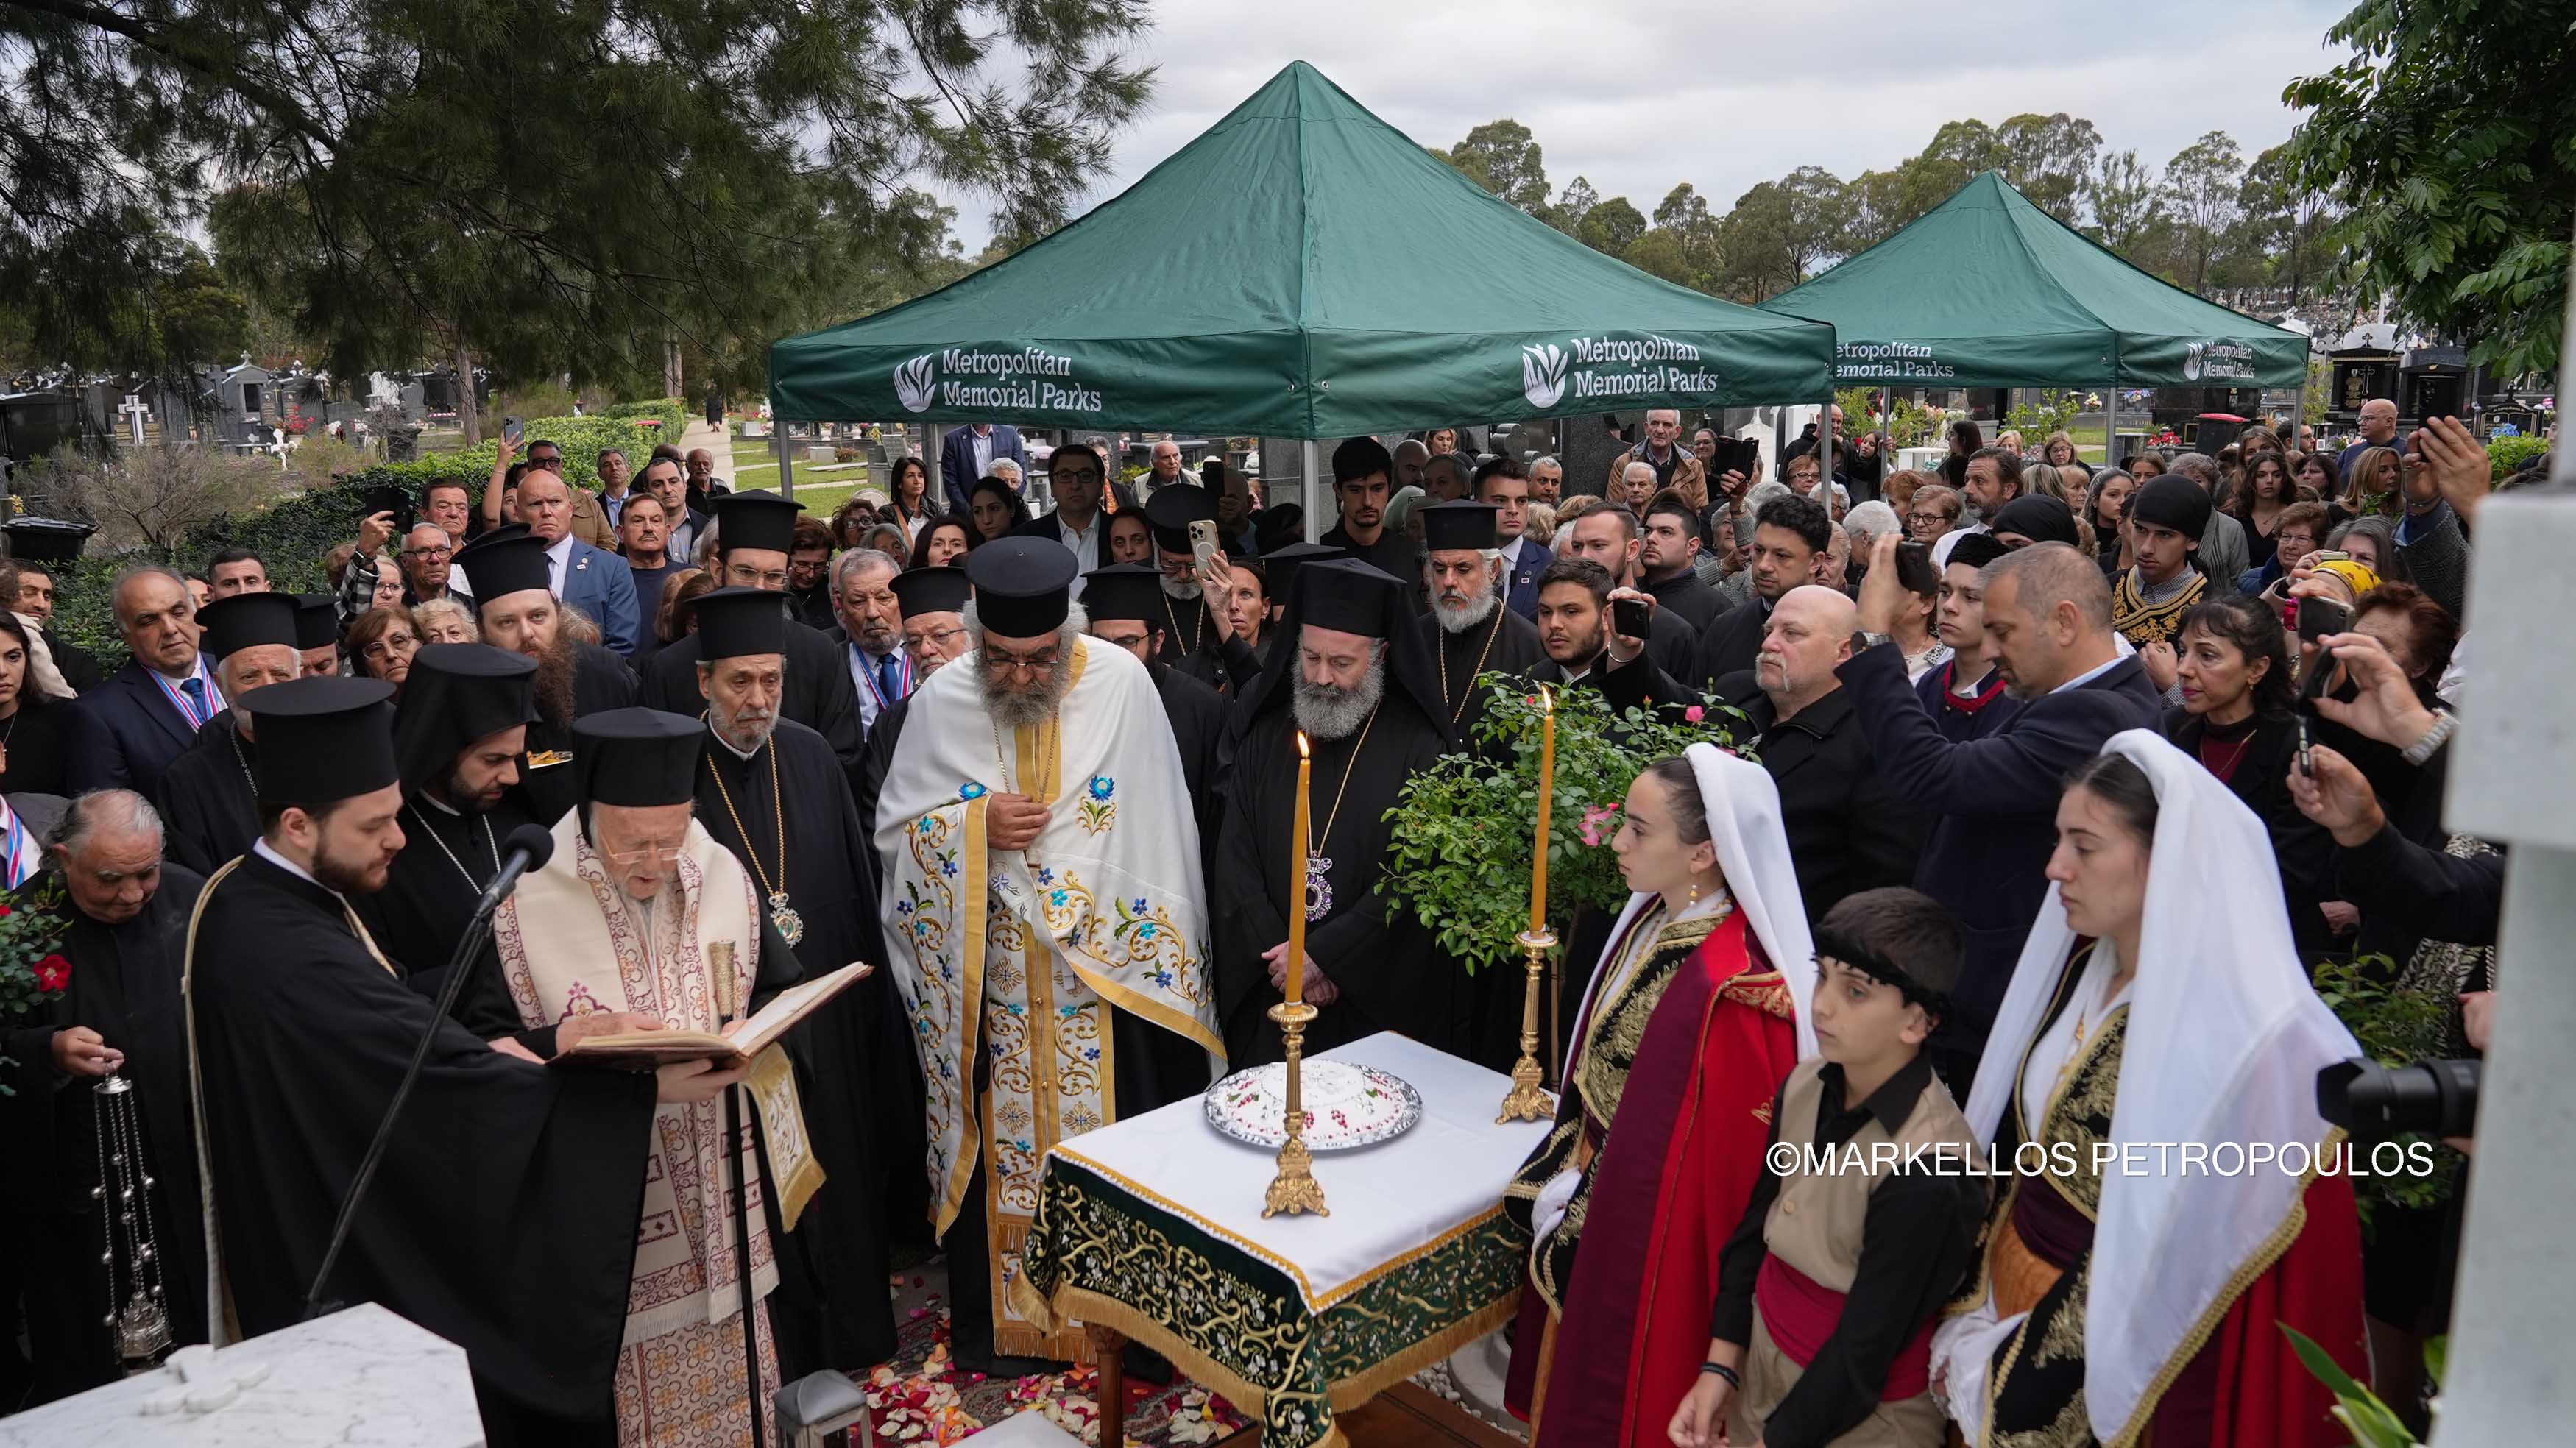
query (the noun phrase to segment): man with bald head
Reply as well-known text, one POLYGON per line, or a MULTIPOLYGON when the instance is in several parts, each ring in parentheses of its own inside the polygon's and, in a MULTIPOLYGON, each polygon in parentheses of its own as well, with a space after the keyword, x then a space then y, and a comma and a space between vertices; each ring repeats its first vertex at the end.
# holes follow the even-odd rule
POLYGON ((1866 647, 1835 669, 1880 772, 1904 785, 1910 803, 1931 821, 1912 882, 1952 911, 1967 936, 1966 958, 1953 999, 1955 1029, 1933 1047, 1936 1065, 1957 1090, 1965 1088, 2046 887, 2044 870, 2056 843, 2055 809, 2065 776, 2121 730, 2155 726, 2162 704, 2135 657, 2121 655, 2113 629, 2110 586, 2095 560, 2064 543, 2040 543, 1996 558, 1982 569, 1984 623, 1990 657, 2021 709, 1995 733, 1951 743, 1908 683, 1902 651, 1886 637, 1904 602, 1895 562, 1896 536, 1878 538, 1857 604, 1866 647))
POLYGON ((130 658, 125 666, 78 700, 81 727, 67 729, 67 793, 74 795, 101 788, 130 788, 149 797, 157 792, 164 773, 195 741, 199 731, 226 707, 226 700, 201 654, 197 604, 184 578, 162 565, 145 565, 128 571, 116 584, 111 605, 130 658))
POLYGON ((443 599, 453 599, 470 609, 473 601, 462 594, 452 562, 457 542, 439 525, 423 522, 404 535, 396 561, 404 579, 406 607, 443 599))
POLYGON ((2338 457, 2336 476, 2345 478, 2361 452, 2372 447, 2402 447, 2398 427, 2398 409, 2394 401, 2387 398, 2372 398, 2363 403, 2358 414, 2359 439, 2342 450, 2338 457))
POLYGON ((1407 439, 1398 443, 1392 451, 1393 465, 1392 488, 1399 489, 1409 486, 1421 486, 1424 467, 1430 456, 1427 446, 1417 439, 1407 439))
POLYGON ((1615 502, 1627 496, 1627 464, 1640 461, 1652 466, 1656 480, 1632 506, 1632 511, 1643 508, 1644 501, 1665 487, 1677 487, 1696 501, 1707 498, 1705 470, 1681 435, 1681 421, 1679 411, 1661 407, 1645 413, 1644 441, 1612 458, 1600 495, 1615 502))
POLYGON ((602 644, 621 656, 632 657, 641 639, 640 608, 630 567, 624 560, 573 535, 574 490, 561 474, 533 466, 521 479, 517 495, 519 516, 531 535, 545 544, 550 590, 564 605, 579 609, 599 626, 602 644))
POLYGON ((1849 893, 1910 881, 1919 844, 1919 814, 1906 806, 1904 792, 1874 761, 1866 733, 1835 670, 1851 658, 1859 616, 1854 601, 1830 586, 1807 584, 1788 589, 1773 606, 1756 658, 1751 691, 1743 687, 1741 674, 1720 686, 1721 695, 1741 701, 1758 736, 1757 756, 1779 789, 1784 826, 1806 910, 1812 923, 1849 893))

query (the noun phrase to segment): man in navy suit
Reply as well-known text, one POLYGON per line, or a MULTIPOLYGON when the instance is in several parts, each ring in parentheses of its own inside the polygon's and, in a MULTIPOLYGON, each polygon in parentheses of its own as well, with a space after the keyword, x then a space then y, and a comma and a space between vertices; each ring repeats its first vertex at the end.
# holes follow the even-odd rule
POLYGON ((944 435, 939 469, 951 514, 962 517, 971 515, 970 491, 976 481, 990 473, 993 459, 1008 458, 1017 463, 1025 480, 1030 462, 1018 431, 1012 426, 981 423, 961 426, 944 435))
POLYGON ((200 729, 227 706, 200 652, 196 608, 185 580, 173 570, 154 565, 133 569, 120 579, 113 598, 114 612, 131 657, 127 665, 77 701, 83 727, 68 729, 67 793, 75 796, 97 788, 126 788, 153 798, 168 767, 193 744, 200 729))
POLYGON ((631 570, 623 559, 583 542, 570 534, 573 508, 570 485, 557 473, 532 469, 522 477, 518 492, 519 517, 531 534, 546 544, 551 590, 562 603, 579 608, 599 625, 603 645, 621 656, 631 657, 641 640, 640 611, 631 570))
POLYGON ((1506 608, 1534 621, 1537 605, 1537 578, 1556 557, 1550 549, 1524 536, 1531 486, 1528 470, 1516 459, 1506 454, 1491 458, 1479 465, 1474 474, 1475 499, 1497 507, 1496 528, 1505 569, 1506 608))
MULTIPOLYGON (((1054 509, 1012 530, 1013 535, 1039 537, 1059 542, 1070 550, 1085 573, 1110 566, 1116 561, 1108 553, 1106 516, 1100 511, 1105 482, 1105 465, 1100 451, 1086 443, 1069 443, 1057 448, 1050 459, 1049 477, 1054 509)), ((1071 583, 1071 596, 1080 599, 1086 579, 1079 573, 1071 583)))
POLYGON ((1859 600, 1861 627, 1870 644, 1835 670, 1881 776, 1895 780, 1934 820, 1916 865, 1914 884, 1941 902, 1963 926, 1967 947, 1942 1038, 1931 1043, 1937 1070, 1958 1089, 1969 1081, 2047 887, 2044 869, 2056 845, 2055 812, 2065 776, 2119 732, 2157 724, 2162 702, 2133 655, 2124 655, 2111 625, 2110 587, 2094 559, 2063 543, 2036 544, 1993 560, 1983 571, 1986 631, 1998 671, 2022 708, 1993 735, 1954 744, 1946 737, 1909 681, 1900 648, 1885 640, 1902 598, 1892 533, 1879 539, 1859 600))

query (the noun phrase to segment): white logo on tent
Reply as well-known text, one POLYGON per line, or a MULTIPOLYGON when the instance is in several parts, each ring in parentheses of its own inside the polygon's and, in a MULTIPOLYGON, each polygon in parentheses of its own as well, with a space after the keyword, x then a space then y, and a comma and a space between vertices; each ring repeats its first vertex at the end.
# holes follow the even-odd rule
POLYGON ((2186 381, 2198 381, 2203 373, 2207 344, 2199 342, 2187 344, 2185 359, 2180 373, 2186 381))
POLYGON ((1567 380, 1567 358, 1553 343, 1523 346, 1524 396, 1533 407, 1553 408, 1562 398, 1567 380))
POLYGON ((931 405, 936 374, 933 355, 923 354, 906 363, 895 371, 892 381, 899 400, 908 411, 917 413, 925 410, 931 405))

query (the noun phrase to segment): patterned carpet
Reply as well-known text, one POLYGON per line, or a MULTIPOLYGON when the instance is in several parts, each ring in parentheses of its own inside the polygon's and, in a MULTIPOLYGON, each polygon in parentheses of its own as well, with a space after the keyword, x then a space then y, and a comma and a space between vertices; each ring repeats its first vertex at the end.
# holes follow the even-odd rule
MULTIPOLYGON (((1078 1366, 1064 1373, 1009 1380, 958 1372, 950 1356, 950 1326, 942 1263, 935 1260, 904 1272, 895 1285, 898 1352, 893 1364, 877 1368, 865 1385, 878 1442, 918 1448, 959 1443, 980 1430, 1035 1406, 1057 1427, 1099 1448, 1095 1404, 1096 1370, 1078 1366)), ((1129 1382, 1125 1448, 1215 1444, 1249 1422, 1225 1401, 1178 1376, 1165 1388, 1129 1382)))

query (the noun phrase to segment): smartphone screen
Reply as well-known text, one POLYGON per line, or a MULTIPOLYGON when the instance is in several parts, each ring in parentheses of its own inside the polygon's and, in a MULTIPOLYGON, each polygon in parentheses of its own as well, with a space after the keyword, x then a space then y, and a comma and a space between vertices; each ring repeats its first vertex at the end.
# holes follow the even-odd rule
POLYGON ((2337 601, 2313 597, 2298 599, 2296 630, 2301 641, 2312 643, 2328 635, 2350 631, 2351 611, 2337 601))
POLYGON ((1650 635, 1651 613, 1645 602, 1632 599, 1618 599, 1613 601, 1614 630, 1621 636, 1634 639, 1644 639, 1650 635))

